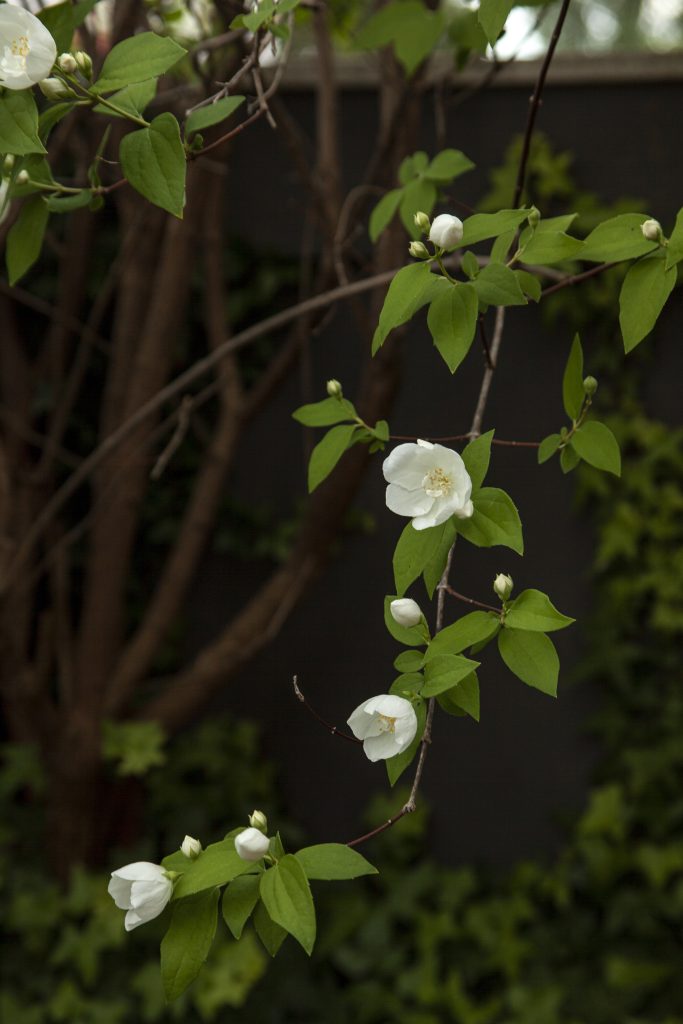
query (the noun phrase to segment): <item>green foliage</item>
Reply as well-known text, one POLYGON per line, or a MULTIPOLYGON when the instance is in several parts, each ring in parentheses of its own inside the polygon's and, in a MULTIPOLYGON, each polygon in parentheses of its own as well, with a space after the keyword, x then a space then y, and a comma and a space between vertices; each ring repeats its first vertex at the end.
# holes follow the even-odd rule
POLYGON ((178 123, 171 113, 163 113, 154 119, 148 127, 129 133, 122 139, 120 147, 120 158, 123 171, 132 187, 151 202, 181 219, 185 202, 186 161, 178 123))
POLYGON ((552 696, 556 696, 559 671, 559 659, 552 641, 542 632, 520 628, 508 628, 507 625, 498 635, 498 646, 501 657, 511 672, 528 685, 552 696))
POLYGON ((170 925, 161 943, 161 975, 166 998, 169 1002, 178 998, 195 979, 207 958, 216 933, 218 900, 220 892, 216 887, 178 902, 174 906, 170 925))
POLYGON ((407 75, 411 75, 431 52, 443 30, 443 22, 440 13, 431 11, 419 0, 394 0, 372 15, 356 35, 355 42, 359 49, 375 49, 389 45, 393 46, 397 60, 403 65, 407 75))
POLYGON ((507 493, 498 488, 484 487, 473 497, 474 513, 471 518, 458 520, 456 524, 458 533, 471 543, 479 547, 502 545, 510 548, 521 555, 524 549, 521 521, 516 507, 507 493))
POLYGON ((104 722, 103 731, 102 751, 104 759, 117 762, 116 771, 121 776, 139 776, 146 775, 150 769, 164 764, 166 759, 163 749, 165 737, 162 727, 155 721, 128 721, 120 722, 108 720, 104 722))
POLYGON ((38 111, 31 91, 20 90, 18 91, 5 91, 0 100, 0 153, 11 153, 17 155, 24 155, 36 153, 45 153, 46 151, 38 135, 38 111))
POLYGON ((159 36, 152 32, 144 32, 124 40, 113 47, 106 57, 94 88, 97 93, 111 92, 132 84, 142 82, 158 76, 169 70, 185 55, 186 51, 171 38, 159 36))
POLYGON ((477 326, 479 309, 477 291, 471 284, 459 284, 447 290, 443 290, 431 303, 428 312, 427 323, 435 345, 451 372, 454 373, 469 351, 474 338, 477 326))
POLYGON ((312 952, 316 934, 316 915, 310 888, 304 868, 294 855, 288 854, 283 857, 270 869, 261 876, 259 891, 263 905, 271 920, 293 936, 310 956, 312 952))
POLYGON ((478 12, 478 19, 490 45, 494 45, 504 27, 507 18, 516 0, 480 0, 478 12))
POLYGON ((225 120, 233 114, 245 100, 245 96, 234 95, 224 97, 207 106, 201 107, 190 114, 185 123, 185 131, 187 135, 207 128, 225 120))
POLYGON ((6 261, 10 285, 14 284, 26 273, 39 257, 50 212, 41 196, 34 196, 24 202, 19 215, 8 233, 6 252, 6 261))
POLYGON ((619 317, 625 351, 629 352, 652 331, 659 316, 676 283, 677 271, 675 267, 666 268, 664 253, 638 261, 631 266, 624 280, 619 299, 620 312, 619 317))
POLYGON ((309 880, 348 880, 371 874, 377 874, 377 870, 359 853, 346 845, 333 843, 326 843, 300 849, 295 855, 309 880))
POLYGON ((522 592, 506 606, 505 621, 505 627, 523 630, 547 632, 565 628, 572 624, 575 620, 559 612, 553 605, 546 594, 534 589, 529 589, 522 592))

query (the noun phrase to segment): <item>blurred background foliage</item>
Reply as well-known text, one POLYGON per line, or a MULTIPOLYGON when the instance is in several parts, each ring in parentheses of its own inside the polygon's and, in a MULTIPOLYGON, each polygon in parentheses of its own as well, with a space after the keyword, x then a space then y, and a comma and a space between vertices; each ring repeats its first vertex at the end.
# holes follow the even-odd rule
MULTIPOLYGON (((149 1024, 218 1022, 412 1024, 683 1024, 680 952, 683 917, 683 695, 680 660, 683 631, 683 434, 645 417, 639 405, 638 386, 657 346, 642 347, 625 366, 614 337, 613 310, 619 270, 590 282, 580 307, 567 291, 558 295, 546 315, 557 320, 590 321, 601 342, 593 363, 611 385, 601 388, 598 401, 623 446, 624 472, 620 482, 586 469, 577 470, 576 506, 594 525, 593 612, 576 683, 602 693, 602 710, 590 725, 602 749, 594 785, 577 820, 566 823, 566 843, 557 857, 545 863, 525 862, 504 873, 469 865, 446 869, 429 858, 429 810, 425 807, 376 840, 367 854, 382 867, 378 877, 319 892, 320 940, 311 963, 291 941, 271 964, 252 933, 236 944, 225 929, 197 983, 171 1008, 164 1005, 158 969, 159 921, 127 935, 106 889, 107 875, 76 870, 66 891, 51 880, 43 860, 43 779, 37 757, 28 746, 4 745, 0 775, 3 922, 6 930, 0 1017, 9 1024, 149 1024)), ((261 807, 278 823, 290 849, 306 841, 278 803, 277 768, 265 760, 255 725, 225 717, 207 720, 167 743, 154 723, 113 723, 104 734, 105 754, 112 774, 121 776, 119 817, 123 848, 111 850, 110 867, 139 859, 157 860, 189 832, 207 843, 221 837, 226 823, 241 820, 245 807, 261 807)), ((585 229, 609 213, 572 181, 571 160, 537 139, 532 171, 545 201, 579 209, 585 229)), ((254 531, 264 539, 256 554, 274 557, 272 518, 259 512, 248 522, 234 509, 217 544, 254 551, 254 531)), ((174 512, 162 478, 149 528, 172 529, 174 512)), ((484 207, 497 204, 514 162, 514 146, 504 166, 494 173, 484 207)), ((396 807, 396 794, 374 798, 367 819, 374 824, 396 807)))

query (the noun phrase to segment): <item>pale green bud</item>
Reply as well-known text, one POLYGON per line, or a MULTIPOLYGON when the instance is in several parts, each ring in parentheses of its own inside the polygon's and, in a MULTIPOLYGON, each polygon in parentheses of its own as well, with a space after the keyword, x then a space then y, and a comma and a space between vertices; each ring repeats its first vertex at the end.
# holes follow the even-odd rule
POLYGON ((67 74, 75 74, 78 67, 75 57, 70 53, 63 53, 58 57, 57 64, 60 70, 67 74))
POLYGON ((88 53, 84 51, 78 51, 73 55, 78 69, 85 78, 89 79, 92 77, 93 67, 92 60, 88 53))
POLYGON ((29 175, 28 171, 24 169, 20 171, 17 175, 15 180, 15 184, 20 186, 25 185, 29 183, 29 175))
POLYGON ((341 383, 335 379, 331 379, 327 381, 326 386, 327 393, 329 397, 338 398, 342 398, 343 394, 341 383))
POLYGON ((647 219, 641 226, 641 230, 644 237, 648 240, 654 242, 661 242, 662 238, 662 229, 660 223, 655 219, 647 219))
POLYGON ((203 849, 201 842, 195 838, 194 838, 186 834, 180 848, 183 855, 189 859, 196 859, 201 853, 203 849))
POLYGON ((3 175, 9 175, 14 167, 15 159, 14 155, 10 154, 4 157, 3 166, 3 175))
POLYGON ((42 80, 38 83, 40 90, 47 99, 52 101, 64 99, 73 95, 72 90, 61 80, 53 77, 42 80))
POLYGON ((425 259, 429 257, 429 253, 424 243, 417 241, 412 241, 409 246, 409 251, 410 255, 418 259, 425 259))
POLYGON ((495 593, 500 599, 502 601, 506 601, 511 595, 513 588, 513 579, 508 575, 500 573, 495 578, 493 584, 493 589, 495 593))
POLYGON ((261 810, 254 810, 248 819, 251 827, 257 829, 267 835, 268 827, 267 816, 261 810))
POLYGON ((596 379, 592 376, 587 376, 583 382, 583 388, 585 393, 588 397, 592 397, 596 392, 598 387, 598 383, 596 379))
POLYGON ((539 210, 533 205, 528 216, 528 221, 529 225, 533 228, 537 227, 541 219, 541 214, 539 210))
POLYGON ((431 222, 429 217, 425 212, 419 211, 414 215, 414 222, 417 228, 418 228, 424 233, 428 233, 431 226, 431 222))

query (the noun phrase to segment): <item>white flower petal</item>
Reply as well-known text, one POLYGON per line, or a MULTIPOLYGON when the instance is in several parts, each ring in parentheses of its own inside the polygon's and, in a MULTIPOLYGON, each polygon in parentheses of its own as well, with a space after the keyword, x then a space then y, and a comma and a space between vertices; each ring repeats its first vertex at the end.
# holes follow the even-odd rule
POLYGON ((160 899, 165 902, 172 890, 172 882, 168 879, 163 879, 163 881, 155 881, 143 880, 132 883, 130 902, 131 909, 139 910, 147 904, 156 904, 160 899))
POLYGON ((384 732, 378 736, 370 737, 364 740, 363 747, 365 753, 369 760, 374 763, 379 760, 388 759, 400 753, 400 749, 396 743, 394 735, 388 732, 384 732))
POLYGON ((384 476, 388 483, 395 483, 408 490, 419 488, 426 472, 431 464, 430 459, 433 446, 426 447, 420 444, 406 443, 395 447, 385 460, 382 467, 384 476))
POLYGON ((128 911, 124 920, 124 926, 126 931, 130 931, 142 924, 146 922, 136 911, 132 909, 128 911))
POLYGON ((408 490, 391 482, 387 487, 385 500, 389 510, 399 515, 411 517, 428 513, 435 499, 422 489, 408 490))
POLYGON ((131 907, 130 900, 132 882, 112 875, 111 879, 108 886, 108 891, 118 908, 127 910, 131 907))
POLYGON ((135 862, 113 871, 111 876, 128 880, 132 882, 140 880, 156 880, 160 878, 165 878, 164 869, 159 865, 149 862, 135 862))
POLYGON ((125 929, 129 931, 141 924, 158 916, 170 900, 173 889, 173 882, 167 877, 163 867, 149 862, 137 862, 113 871, 108 888, 110 894, 119 908, 128 910, 125 920, 125 929))

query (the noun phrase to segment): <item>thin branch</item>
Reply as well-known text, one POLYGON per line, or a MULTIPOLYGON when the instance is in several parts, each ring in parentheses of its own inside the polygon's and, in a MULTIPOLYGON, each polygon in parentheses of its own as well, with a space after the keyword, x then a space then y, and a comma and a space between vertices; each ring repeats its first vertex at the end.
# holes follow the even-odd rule
POLYGON ((156 461, 150 473, 150 478, 155 481, 160 479, 171 460, 181 445, 189 429, 194 402, 192 396, 187 395, 182 398, 177 414, 178 420, 175 431, 156 461))
POLYGON ((450 595, 467 604, 484 610, 493 612, 500 615, 501 609, 468 597, 454 590, 449 584, 441 582, 438 586, 440 591, 444 591, 450 595))
POLYGON ((540 298, 544 298, 564 288, 584 281, 598 275, 618 264, 615 262, 608 262, 594 267, 589 270, 576 275, 572 275, 563 278, 555 284, 544 289, 540 298))
POLYGON ((332 734, 356 744, 362 744, 361 740, 351 734, 339 729, 330 723, 319 714, 312 706, 305 697, 298 685, 297 676, 295 675, 292 680, 295 695, 311 715, 327 729, 332 734))
MULTIPOLYGON (((459 441, 468 441, 473 439, 480 435, 470 432, 461 434, 435 437, 425 437, 420 439, 435 443, 459 441)), ((542 442, 536 441, 526 441, 499 439, 493 438, 491 443, 502 446, 519 447, 538 448, 542 442)), ((414 435, 395 435, 391 434, 389 440, 412 442, 418 441, 418 437, 414 435)))

